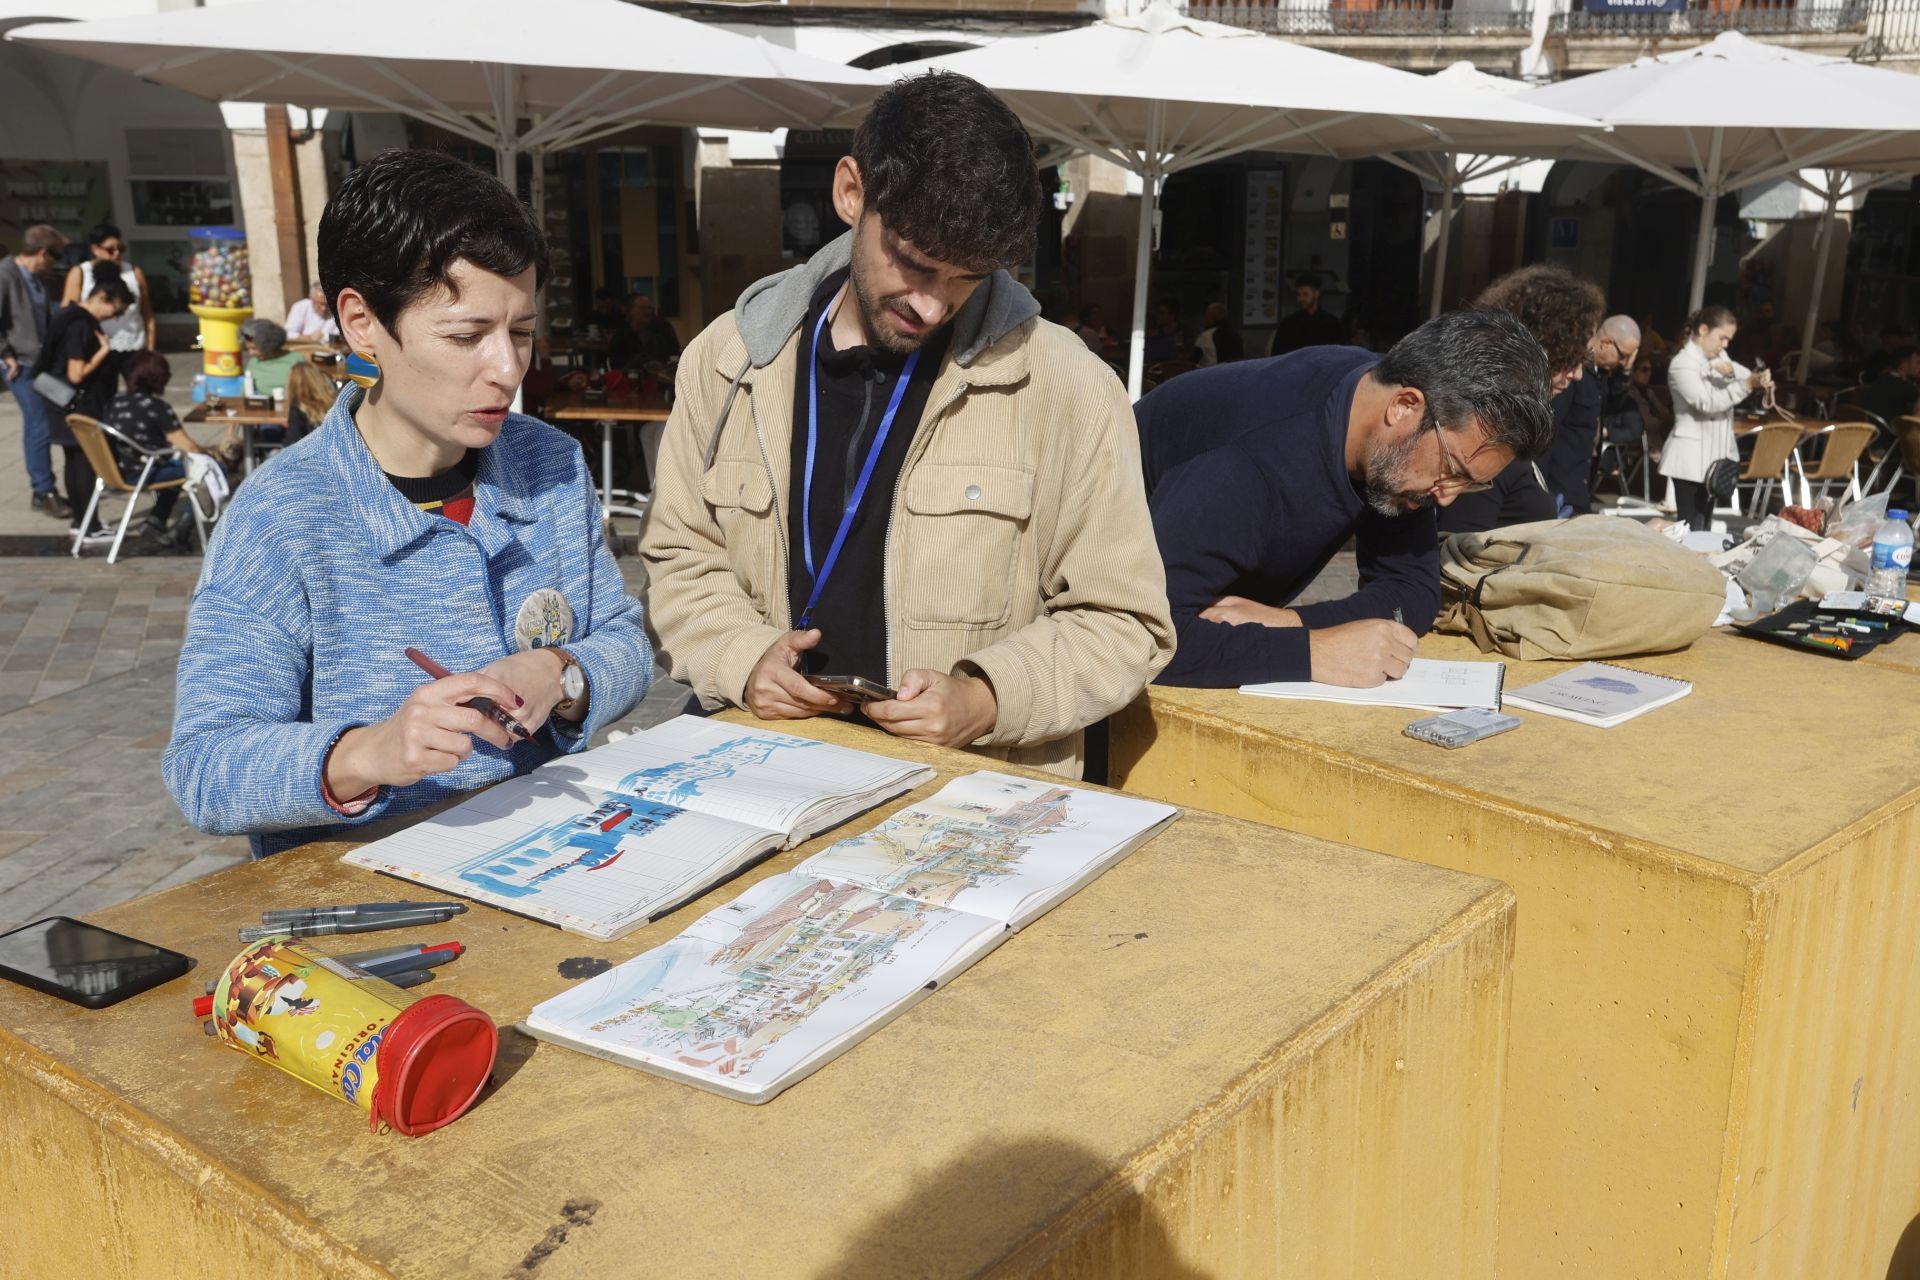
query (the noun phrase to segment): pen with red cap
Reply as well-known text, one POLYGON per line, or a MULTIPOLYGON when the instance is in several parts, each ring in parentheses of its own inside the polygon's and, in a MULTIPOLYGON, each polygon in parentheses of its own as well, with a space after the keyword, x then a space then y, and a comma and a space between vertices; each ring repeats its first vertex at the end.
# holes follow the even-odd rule
MULTIPOLYGON (((501 708, 490 697, 478 696, 460 704, 478 711, 495 721, 515 739, 523 741, 531 737, 530 732, 516 719, 501 708)), ((435 680, 448 678, 453 674, 416 647, 408 646, 404 654, 417 666, 435 680)))

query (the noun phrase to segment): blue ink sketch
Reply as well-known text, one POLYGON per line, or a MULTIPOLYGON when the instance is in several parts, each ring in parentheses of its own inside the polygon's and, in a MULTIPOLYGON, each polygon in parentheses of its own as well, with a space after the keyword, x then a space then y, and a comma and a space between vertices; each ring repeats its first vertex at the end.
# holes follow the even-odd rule
POLYGON ((824 745, 813 741, 772 741, 756 738, 738 738, 724 742, 687 760, 636 771, 621 780, 620 791, 679 806, 702 793, 704 783, 733 777, 740 768, 765 764, 777 752, 802 750, 824 745))
POLYGON ((1575 683, 1607 692, 1623 695, 1632 695, 1639 691, 1636 685, 1628 681, 1607 677, 1589 677, 1578 680, 1575 683))
POLYGON ((623 841, 644 837, 681 814, 681 810, 634 796, 614 793, 590 812, 538 829, 503 847, 491 851, 455 869, 458 878, 508 897, 521 898, 536 896, 567 875, 594 871, 614 864, 624 851, 623 841))

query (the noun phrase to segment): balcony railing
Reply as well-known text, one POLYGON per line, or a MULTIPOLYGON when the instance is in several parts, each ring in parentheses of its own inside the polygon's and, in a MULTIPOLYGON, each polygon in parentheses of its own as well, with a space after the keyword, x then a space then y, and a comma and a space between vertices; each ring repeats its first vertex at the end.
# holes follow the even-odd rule
POLYGON ((1553 14, 1550 31, 1555 35, 1571 37, 1708 38, 1730 30, 1754 36, 1865 34, 1872 11, 1886 8, 1890 0, 1688 0, 1684 12, 1586 12, 1582 0, 1561 0, 1563 11, 1553 14))
POLYGON ((1446 0, 1255 0, 1249 3, 1189 3, 1188 11, 1193 17, 1283 35, 1447 36, 1525 35, 1532 24, 1531 5, 1510 0, 1466 0, 1465 4, 1446 0))

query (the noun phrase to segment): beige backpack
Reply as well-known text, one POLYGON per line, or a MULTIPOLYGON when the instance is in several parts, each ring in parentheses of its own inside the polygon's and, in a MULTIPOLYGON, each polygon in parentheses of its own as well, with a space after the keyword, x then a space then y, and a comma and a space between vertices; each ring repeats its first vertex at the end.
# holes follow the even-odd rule
POLYGON ((1703 557, 1628 519, 1585 515, 1570 520, 1533 523, 1446 538, 1441 545, 1442 609, 1435 628, 1470 636, 1481 650, 1524 660, 1608 658, 1684 648, 1710 628, 1726 600, 1726 578, 1703 557))

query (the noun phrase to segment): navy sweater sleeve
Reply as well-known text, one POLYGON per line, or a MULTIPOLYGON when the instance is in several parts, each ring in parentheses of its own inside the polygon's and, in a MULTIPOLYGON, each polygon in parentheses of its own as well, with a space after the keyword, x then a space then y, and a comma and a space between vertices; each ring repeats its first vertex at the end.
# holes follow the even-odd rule
POLYGON ((1356 547, 1360 589, 1344 598, 1295 608, 1308 628, 1325 628, 1364 618, 1392 618, 1397 607, 1405 625, 1421 636, 1431 629, 1440 607, 1439 564, 1436 516, 1432 508, 1390 517, 1367 508, 1356 525, 1356 547))
POLYGON ((1309 640, 1305 628, 1273 628, 1255 624, 1232 625, 1203 620, 1197 616, 1255 564, 1271 532, 1273 499, 1262 471, 1253 465, 1221 466, 1216 455, 1205 455, 1201 463, 1178 466, 1161 477, 1150 498, 1151 515, 1164 562, 1171 615, 1178 635, 1174 658, 1158 679, 1159 683, 1193 687, 1236 687, 1243 683, 1310 679, 1309 640))

